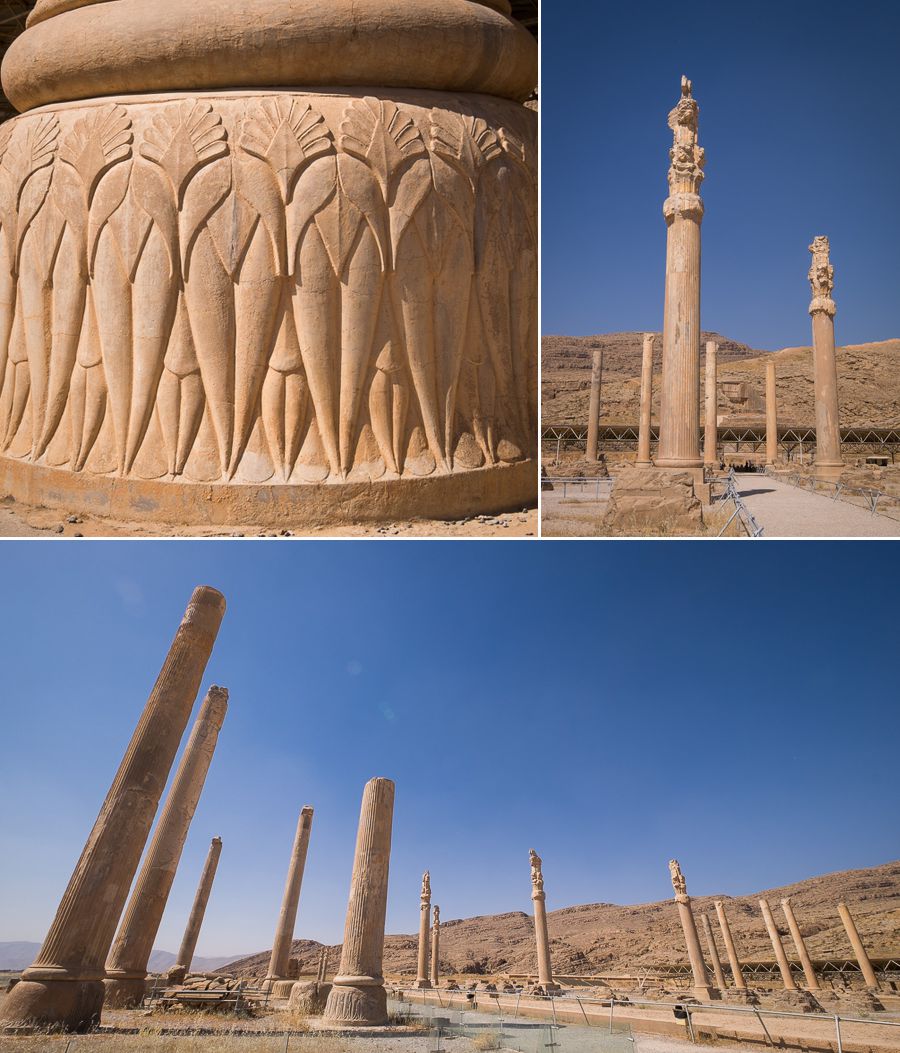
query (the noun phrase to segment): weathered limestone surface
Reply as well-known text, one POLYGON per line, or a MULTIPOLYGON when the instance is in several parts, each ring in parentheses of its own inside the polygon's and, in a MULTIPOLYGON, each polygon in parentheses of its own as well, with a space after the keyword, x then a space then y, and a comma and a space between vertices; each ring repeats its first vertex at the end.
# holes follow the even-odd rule
POLYGON ((290 993, 288 1005, 290 1010, 311 1015, 320 1015, 324 1010, 333 985, 320 981, 298 981, 293 983, 290 993))
POLYGON ((838 911, 867 987, 877 990, 880 986, 867 952, 863 944, 854 920, 845 903, 841 902, 838 906, 838 911))
POLYGON ((519 506, 536 494, 536 115, 520 104, 536 81, 536 44, 501 2, 487 5, 470 0, 338 1, 274 0, 260 8, 228 0, 142 2, 93 2, 68 10, 42 3, 3 61, 4 84, 24 113, 0 129, 0 486, 18 499, 126 518, 175 523, 328 523, 402 515, 445 515, 519 506))
POLYGON ((677 106, 670 112, 668 122, 674 136, 668 179, 670 193, 662 208, 667 225, 667 245, 659 451, 655 464, 659 467, 701 467, 699 415, 700 378, 700 230, 704 208, 699 193, 705 162, 704 150, 697 143, 699 106, 691 95, 692 83, 682 76, 681 98, 677 106))
POLYGON ((653 468, 624 467, 617 471, 604 521, 624 531, 639 533, 648 529, 665 528, 684 531, 696 530, 702 523, 702 503, 696 495, 694 474, 690 472, 678 472, 653 468))
POLYGON ((812 294, 809 310, 812 320, 816 425, 816 474, 823 478, 838 479, 844 466, 841 457, 838 395, 834 335, 834 318, 836 308, 832 295, 834 284, 834 269, 830 262, 830 246, 827 236, 816 236, 809 248, 812 258, 809 276, 812 294))
POLYGON ((182 942, 177 957, 177 962, 168 975, 172 982, 182 982, 191 965, 211 892, 222 848, 222 838, 214 837, 211 842, 182 942))
POLYGON ((85 1031, 98 1023, 104 996, 104 966, 163 791, 195 699, 225 611, 225 598, 213 588, 200 586, 194 592, 125 755, 58 908, 57 913, 35 962, 27 969, 0 1009, 0 1023, 29 1022, 35 1025, 85 1031))
POLYGON ((719 465, 718 453, 717 430, 718 425, 717 414, 717 358, 718 344, 714 341, 707 341, 706 346, 705 373, 705 392, 704 452, 703 461, 706 466, 714 467, 719 465))
POLYGON ((804 972, 808 988, 812 990, 820 990, 820 985, 818 979, 789 898, 783 898, 781 902, 791 935, 799 956, 804 972))
POLYGON ((203 787, 219 734, 227 711, 228 693, 224 688, 213 686, 207 692, 159 818, 155 832, 106 963, 105 1004, 117 1007, 133 1007, 143 1000, 149 960, 188 833, 203 787))
POLYGON ((440 923, 440 908, 435 904, 431 940, 431 973, 430 977, 432 987, 438 987, 439 979, 440 923))
POLYGON ((314 809, 306 805, 301 811, 296 829, 285 887, 266 979, 266 983, 289 978, 288 966, 310 836, 314 809))
POLYGON ((776 376, 776 364, 773 358, 766 362, 766 465, 775 465, 778 458, 777 417, 776 376))
POLYGON ((532 891, 531 896, 534 906, 534 915, 538 977, 538 983, 545 992, 561 989, 553 980, 546 912, 545 896, 542 869, 542 860, 532 848, 530 856, 532 891))
POLYGON ((691 905, 691 901, 686 892, 686 882, 677 859, 668 863, 679 915, 683 930, 694 981, 694 992, 697 999, 710 1000, 718 996, 718 991, 712 988, 701 948, 691 905))
POLYGON ((721 991, 726 988, 726 984, 710 920, 708 914, 704 913, 701 916, 701 922, 703 927, 717 989, 721 991))
POLYGON ((381 1025, 387 1022, 387 1009, 382 968, 394 794, 394 782, 384 778, 374 778, 367 783, 363 796, 340 965, 327 1000, 324 1017, 330 1024, 363 1025, 381 1025))
POLYGON ((797 990, 796 984, 793 978, 788 960, 769 905, 766 899, 762 898, 759 902, 765 924, 782 978, 785 990, 793 991, 797 990))
POLYGON ((428 947, 431 906, 431 892, 430 875, 427 870, 423 875, 420 899, 420 922, 418 946, 416 988, 427 989, 432 987, 428 972, 428 947))
POLYGON ((600 348, 593 350, 590 389, 588 425, 586 447, 586 459, 590 461, 596 461, 598 457, 598 440, 603 360, 603 352, 600 348))
POLYGON ((639 437, 636 467, 647 468, 652 467, 651 454, 651 424, 654 333, 645 333, 643 338, 640 400, 639 437))
POLYGON ((742 990, 746 990, 746 984, 734 941, 724 908, 724 905, 721 900, 715 900, 715 907, 727 953, 734 983, 736 988, 742 990))

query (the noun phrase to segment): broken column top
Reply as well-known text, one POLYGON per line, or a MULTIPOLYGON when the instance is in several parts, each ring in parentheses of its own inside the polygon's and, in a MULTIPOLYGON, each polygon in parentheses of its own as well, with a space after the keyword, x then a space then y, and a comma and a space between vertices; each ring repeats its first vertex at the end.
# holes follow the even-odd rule
POLYGON ((537 43, 525 27, 510 16, 509 0, 328 0, 268 0, 251 4, 237 0, 114 0, 38 0, 25 32, 10 46, 2 67, 5 92, 20 112, 48 103, 102 96, 147 92, 278 87, 382 87, 476 92, 524 101, 537 84, 537 43))
POLYGON ((832 297, 834 285, 834 269, 830 262, 830 246, 828 236, 820 235, 815 237, 809 247, 812 257, 808 278, 811 284, 812 298, 809 309, 810 315, 816 311, 824 311, 831 315, 835 315, 836 307, 832 297))
POLYGON ((678 860, 673 858, 668 864, 672 883, 676 900, 683 901, 687 900, 686 886, 686 882, 678 860))
POLYGON ((673 145, 669 152, 671 162, 668 174, 670 193, 698 193, 704 177, 703 170, 706 162, 704 149, 698 145, 698 131, 699 105, 691 94, 692 82, 683 76, 681 86, 681 99, 668 115, 668 126, 673 132, 673 145))

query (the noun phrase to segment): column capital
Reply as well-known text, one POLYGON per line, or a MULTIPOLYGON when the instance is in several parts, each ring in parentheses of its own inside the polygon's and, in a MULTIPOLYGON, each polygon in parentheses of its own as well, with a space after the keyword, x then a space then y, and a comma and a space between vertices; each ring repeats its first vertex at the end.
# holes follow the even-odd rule
POLYGON ((822 312, 832 317, 836 314, 836 303, 828 296, 814 296, 809 305, 809 314, 812 315, 818 312, 822 312))
POLYGON ((701 222, 705 211, 703 201, 699 194, 687 192, 672 193, 663 203, 663 214, 667 223, 671 224, 676 218, 686 218, 701 222))

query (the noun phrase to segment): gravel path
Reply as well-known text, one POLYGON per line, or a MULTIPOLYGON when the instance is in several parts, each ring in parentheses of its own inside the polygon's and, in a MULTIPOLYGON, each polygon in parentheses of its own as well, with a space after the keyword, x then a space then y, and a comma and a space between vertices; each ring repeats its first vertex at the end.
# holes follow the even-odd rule
POLYGON ((851 538, 858 537, 900 537, 900 522, 877 514, 873 516, 865 509, 821 494, 813 493, 762 475, 736 475, 737 487, 747 507, 762 527, 766 538, 795 537, 851 538))

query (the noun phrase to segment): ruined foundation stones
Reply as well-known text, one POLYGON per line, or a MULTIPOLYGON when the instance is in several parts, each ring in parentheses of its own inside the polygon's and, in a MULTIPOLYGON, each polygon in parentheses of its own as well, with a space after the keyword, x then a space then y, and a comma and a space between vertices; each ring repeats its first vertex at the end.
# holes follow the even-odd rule
POLYGON ((384 778, 374 778, 366 785, 363 796, 340 965, 327 1000, 324 1017, 328 1023, 359 1026, 384 1024, 388 1021, 382 965, 394 794, 394 782, 384 778))
POLYGON ((61 901, 38 957, 0 1007, 0 1023, 24 1023, 84 1032, 98 1023, 104 996, 105 963, 161 797, 225 611, 225 598, 212 587, 196 588, 122 762, 61 901))

